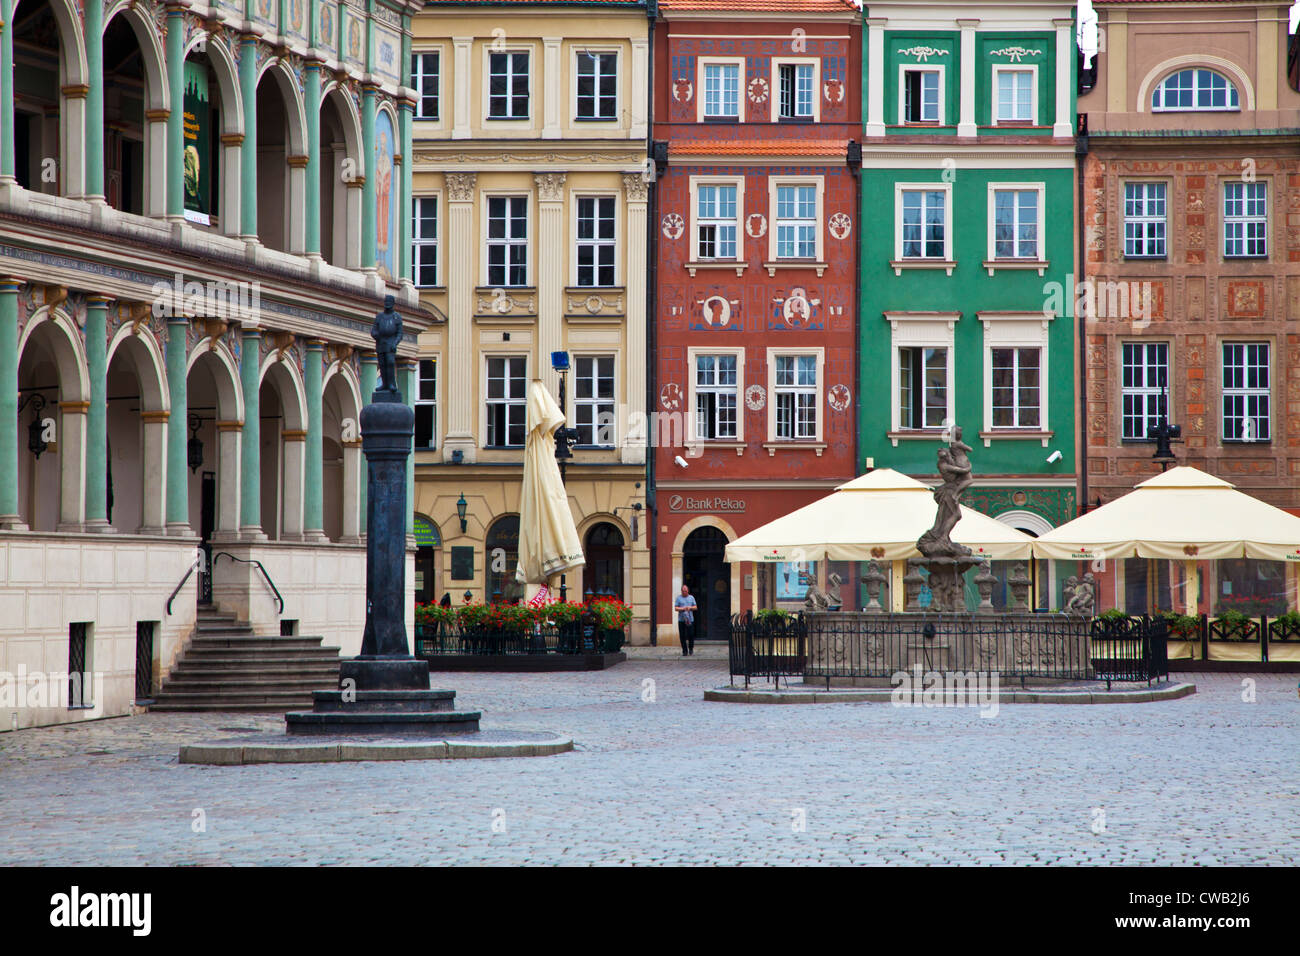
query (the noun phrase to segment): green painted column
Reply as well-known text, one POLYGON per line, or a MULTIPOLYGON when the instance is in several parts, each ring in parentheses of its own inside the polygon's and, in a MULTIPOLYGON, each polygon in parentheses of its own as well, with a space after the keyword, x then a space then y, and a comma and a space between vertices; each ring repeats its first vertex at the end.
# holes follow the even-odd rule
POLYGON ((187 534, 192 532, 189 526, 188 472, 187 467, 188 412, 187 393, 187 344, 188 320, 183 316, 169 318, 165 358, 170 404, 167 432, 166 500, 166 522, 168 533, 187 534))
POLYGON ((399 105, 399 116, 402 163, 400 172, 399 205, 401 212, 398 219, 398 242, 399 246, 398 267, 399 279, 412 279, 412 250, 411 237, 413 210, 412 188, 413 182, 413 123, 414 103, 403 99, 399 105))
MULTIPOLYGON (((166 209, 168 217, 184 218, 184 162, 183 111, 184 89, 184 7, 168 7, 167 15, 166 53, 169 97, 169 110, 166 129, 167 154, 166 171, 166 209)), ((169 495, 169 522, 171 508, 169 495)))
MULTIPOLYGON (((415 480, 415 456, 412 448, 412 453, 407 456, 406 532, 408 536, 414 534, 415 480)), ((407 405, 414 410, 416 367, 414 360, 402 360, 399 372, 399 385, 407 405)))
POLYGON ((240 363, 240 375, 244 406, 244 422, 241 439, 241 533, 260 532, 261 505, 260 498, 260 356, 261 330, 245 328, 242 335, 240 363))
MULTIPOLYGON (((84 144, 85 150, 85 190, 87 199, 105 198, 104 167, 105 163, 104 140, 103 49, 103 19, 104 5, 100 3, 87 3, 84 8, 88 92, 86 108, 84 144)), ((88 510, 87 519, 92 518, 88 510)))
MULTIPOLYGON (((0 30, 0 181, 14 181, 16 168, 14 142, 15 125, 14 104, 14 82, 15 72, 13 42, 12 19, 15 0, 0 0, 0 20, 4 25, 0 30)), ((0 515, 9 513, 0 505, 0 515)))
MULTIPOLYGON (((374 352, 363 352, 360 357, 360 380, 361 400, 363 404, 369 404, 378 379, 377 357, 374 352)), ((365 535, 367 528, 367 476, 364 472, 366 465, 363 458, 362 466, 363 470, 359 483, 360 532, 365 535)))
POLYGON ((107 526, 107 494, 106 481, 107 459, 107 353, 106 330, 108 297, 93 294, 88 299, 85 329, 85 344, 90 390, 90 405, 87 422, 85 475, 86 487, 85 510, 86 525, 90 528, 107 526))
MULTIPOLYGON (((0 528, 17 524, 18 520, 18 311, 17 293, 20 285, 17 279, 2 279, 0 283, 0 528)), ((6 28, 4 32, 8 38, 8 14, 6 11, 6 28)), ((11 0, 4 0, 5 10, 9 9, 11 0)))
MULTIPOLYGON (((255 239, 257 235, 257 112, 256 99, 257 77, 257 43, 253 37, 245 37, 241 46, 239 65, 240 89, 242 100, 244 123, 244 136, 241 148, 241 235, 247 239, 255 239)), ((260 523, 260 513, 255 523, 260 523)))
POLYGON ((306 349, 304 379, 308 412, 307 435, 305 445, 304 531, 308 538, 323 536, 322 484, 323 480, 322 414, 323 394, 322 379, 325 341, 319 340, 309 340, 306 349))
MULTIPOLYGON (((308 162, 306 168, 306 229, 305 250, 308 255, 319 255, 321 251, 321 229, 319 205, 321 193, 321 155, 320 132, 321 90, 321 63, 309 60, 305 65, 305 89, 307 128, 307 144, 308 162)), ((309 520, 308 529, 312 527, 309 520)))
POLYGON ((361 252, 360 263, 362 269, 373 269, 376 264, 376 202, 375 181, 377 176, 376 133, 376 87, 368 84, 363 87, 362 134, 362 146, 365 157, 365 177, 363 185, 362 208, 361 252))

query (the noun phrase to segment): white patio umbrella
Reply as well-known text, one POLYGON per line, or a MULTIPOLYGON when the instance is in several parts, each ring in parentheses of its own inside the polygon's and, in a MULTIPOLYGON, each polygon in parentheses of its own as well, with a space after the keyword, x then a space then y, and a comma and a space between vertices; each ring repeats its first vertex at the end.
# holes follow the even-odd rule
POLYGON ((1033 540, 1032 549, 1037 557, 1064 560, 1116 560, 1133 557, 1184 561, 1188 581, 1187 596, 1188 613, 1195 613, 1199 597, 1194 562, 1223 559, 1246 558, 1285 562, 1293 566, 1300 562, 1300 518, 1235 489, 1231 483, 1188 466, 1180 466, 1138 484, 1132 491, 1033 540))
POLYGON ((552 575, 583 565, 585 561, 574 521, 555 457, 555 430, 565 421, 562 412, 541 381, 533 380, 529 387, 527 407, 527 428, 521 498, 516 579, 527 584, 544 585, 552 575))

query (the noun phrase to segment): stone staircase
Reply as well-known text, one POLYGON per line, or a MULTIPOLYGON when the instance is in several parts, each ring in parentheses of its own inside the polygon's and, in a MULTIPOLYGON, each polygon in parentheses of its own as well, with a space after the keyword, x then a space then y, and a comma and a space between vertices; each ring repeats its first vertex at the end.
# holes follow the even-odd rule
POLYGON ((337 689, 340 666, 339 649, 324 647, 320 637, 257 636, 249 625, 238 623, 233 615, 220 613, 214 609, 199 607, 195 635, 148 708, 153 712, 241 711, 246 712, 290 711, 312 707, 314 690, 337 689))

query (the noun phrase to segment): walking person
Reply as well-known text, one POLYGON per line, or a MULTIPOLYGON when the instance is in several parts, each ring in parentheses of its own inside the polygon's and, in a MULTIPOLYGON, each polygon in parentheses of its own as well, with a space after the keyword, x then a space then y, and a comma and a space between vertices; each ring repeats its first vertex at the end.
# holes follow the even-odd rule
POLYGON ((697 604, 687 585, 683 584, 681 588, 681 593, 674 600, 674 608, 678 616, 679 639, 684 657, 693 653, 695 634, 694 612, 697 608, 697 604))

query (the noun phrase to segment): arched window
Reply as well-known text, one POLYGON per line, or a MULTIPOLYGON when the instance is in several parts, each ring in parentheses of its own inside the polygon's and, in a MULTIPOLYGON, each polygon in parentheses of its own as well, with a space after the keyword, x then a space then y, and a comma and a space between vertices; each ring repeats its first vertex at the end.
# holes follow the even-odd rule
POLYGON ((611 596, 623 600, 624 548, 624 539, 620 529, 607 522, 603 522, 594 526, 588 533, 584 550, 586 565, 584 572, 584 597, 601 596, 611 596))
POLYGON ((1238 91, 1232 83, 1222 75, 1209 69, 1196 68, 1180 70, 1166 77, 1153 91, 1151 105, 1152 111, 1218 111, 1239 109, 1238 91))
POLYGON ((486 603, 518 603, 524 595, 524 586, 516 581, 515 574, 518 562, 519 515, 507 515, 497 520, 490 529, 485 539, 486 603))

